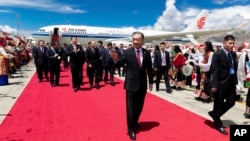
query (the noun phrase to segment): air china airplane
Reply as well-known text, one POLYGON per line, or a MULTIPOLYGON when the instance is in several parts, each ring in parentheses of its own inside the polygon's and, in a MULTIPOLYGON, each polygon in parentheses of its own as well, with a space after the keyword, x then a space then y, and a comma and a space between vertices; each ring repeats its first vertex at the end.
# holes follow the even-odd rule
POLYGON ((211 30, 203 30, 204 24, 205 26, 206 17, 209 11, 203 9, 193 22, 185 29, 183 31, 177 32, 156 31, 150 30, 140 30, 121 28, 117 28, 99 27, 80 25, 82 26, 72 25, 58 25, 46 26, 39 29, 39 31, 34 32, 30 35, 36 39, 43 40, 46 42, 51 42, 56 41, 62 44, 65 43, 70 43, 71 37, 75 35, 78 39, 78 43, 86 44, 90 41, 95 41, 102 40, 103 42, 126 41, 131 41, 131 36, 132 32, 137 31, 141 31, 145 36, 145 41, 148 42, 160 41, 164 41, 168 39, 178 41, 187 40, 195 41, 195 38, 206 35, 209 35, 234 31, 234 28, 217 29, 211 30))

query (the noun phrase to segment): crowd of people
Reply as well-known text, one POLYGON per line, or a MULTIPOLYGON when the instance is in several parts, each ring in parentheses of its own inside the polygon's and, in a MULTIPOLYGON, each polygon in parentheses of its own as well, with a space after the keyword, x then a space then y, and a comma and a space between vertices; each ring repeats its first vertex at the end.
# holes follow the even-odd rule
MULTIPOLYGON (((61 45, 56 42, 49 43, 45 45, 44 41, 40 40, 34 45, 20 41, 14 45, 16 50, 12 52, 4 50, 0 52, 11 64, 12 60, 17 61, 14 68, 18 69, 29 62, 32 54, 36 68, 37 77, 39 83, 46 81, 50 82, 51 88, 60 85, 60 73, 62 68, 71 70, 73 92, 77 92, 88 80, 90 90, 93 88, 100 89, 100 82, 103 81, 107 84, 114 86, 114 74, 125 78, 124 88, 126 89, 126 97, 127 119, 128 134, 131 140, 136 140, 135 129, 139 128, 139 118, 142 111, 145 97, 147 89, 152 90, 155 84, 155 91, 161 91, 160 86, 161 80, 164 80, 165 88, 166 93, 170 94, 174 91, 180 91, 186 88, 194 87, 195 99, 206 103, 213 102, 213 109, 208 113, 214 121, 217 130, 223 134, 228 134, 224 128, 220 117, 231 108, 240 97, 241 90, 245 87, 249 87, 247 95, 245 117, 250 119, 250 85, 248 85, 250 81, 250 67, 249 58, 250 52, 247 48, 239 47, 235 50, 235 38, 231 35, 224 36, 223 46, 220 48, 207 41, 203 46, 184 48, 178 45, 170 45, 163 41, 152 50, 143 48, 144 36, 142 32, 134 32, 132 35, 132 44, 125 48, 121 43, 119 47, 116 44, 108 43, 105 48, 101 40, 96 43, 95 41, 90 41, 87 46, 82 46, 78 43, 76 35, 71 37, 71 43, 61 45), (86 64, 86 70, 87 80, 83 80, 84 69, 84 64, 86 64)), ((4 40, 0 40, 1 46, 6 47, 7 36, 4 40)), ((8 75, 13 70, 9 68, 8 75)))
POLYGON ((8 78, 13 78, 15 73, 16 73, 21 70, 21 67, 29 63, 31 59, 31 53, 32 46, 31 42, 26 41, 19 37, 18 36, 14 38, 10 37, 9 37, 7 33, 3 32, 4 33, 0 34, 0 74, 1 76, 5 76, 6 80, 4 80, 2 85, 4 85, 8 84, 8 78))

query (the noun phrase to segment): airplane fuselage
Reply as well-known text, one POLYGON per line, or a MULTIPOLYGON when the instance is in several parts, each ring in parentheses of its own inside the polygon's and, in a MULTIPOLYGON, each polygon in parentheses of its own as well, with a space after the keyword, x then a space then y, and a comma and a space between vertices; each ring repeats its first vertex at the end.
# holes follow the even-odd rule
POLYGON ((76 36, 78 38, 78 42, 85 45, 89 42, 92 41, 97 41, 101 40, 104 42, 122 41, 127 42, 131 40, 131 34, 135 31, 140 31, 144 33, 146 35, 157 35, 166 33, 163 31, 155 31, 141 30, 137 30, 129 28, 114 28, 100 27, 84 26, 64 25, 57 25, 53 26, 48 26, 40 28, 39 31, 33 32, 32 35, 35 38, 40 40, 44 40, 46 42, 51 42, 53 38, 53 36, 58 36, 58 40, 61 44, 65 43, 69 43, 71 42, 71 38, 72 36, 76 36))

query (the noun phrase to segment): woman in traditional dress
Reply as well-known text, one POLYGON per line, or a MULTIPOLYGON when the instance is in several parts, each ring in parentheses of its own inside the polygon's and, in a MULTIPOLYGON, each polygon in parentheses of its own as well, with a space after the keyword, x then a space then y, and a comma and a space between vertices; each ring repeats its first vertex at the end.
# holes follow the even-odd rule
POLYGON ((247 74, 245 82, 247 84, 244 86, 248 87, 248 90, 246 100, 246 109, 244 114, 245 118, 250 118, 250 61, 249 57, 250 53, 249 51, 246 55, 246 56, 244 60, 246 60, 247 64, 246 67, 247 65, 246 69, 247 67, 247 74))
POLYGON ((197 100, 198 100, 209 103, 210 101, 211 103, 211 98, 207 89, 207 87, 208 83, 205 83, 209 81, 211 73, 210 71, 210 67, 212 62, 213 52, 214 54, 213 46, 211 42, 207 41, 206 43, 205 41, 204 52, 205 50, 204 56, 200 59, 198 67, 199 66, 201 70, 201 76, 202 74, 201 80, 202 78, 201 86, 202 87, 200 90, 196 90, 196 94, 199 96, 194 98, 197 100))
POLYGON ((173 49, 173 50, 175 53, 175 57, 173 59, 173 65, 176 71, 177 71, 176 75, 175 82, 174 86, 172 88, 180 90, 182 90, 182 88, 184 84, 183 85, 184 76, 182 72, 182 68, 184 64, 185 65, 186 60, 179 46, 177 45, 175 45, 173 49))

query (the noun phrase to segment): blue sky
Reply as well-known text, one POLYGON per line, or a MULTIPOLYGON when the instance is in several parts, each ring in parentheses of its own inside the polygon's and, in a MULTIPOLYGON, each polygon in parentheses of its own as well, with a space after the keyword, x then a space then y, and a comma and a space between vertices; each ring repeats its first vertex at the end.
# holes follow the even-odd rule
POLYGON ((77 2, 70 0, 0 0, 0 30, 8 30, 13 33, 17 29, 21 31, 34 31, 43 26, 58 24, 87 25, 111 27, 127 27, 142 28, 162 30, 169 30, 171 31, 183 29, 186 24, 190 23, 193 18, 203 9, 209 9, 211 15, 208 20, 207 28, 234 26, 243 20, 250 19, 249 8, 250 10, 250 0, 184 0, 126 0, 122 1, 112 0, 82 0, 77 2), (174 19, 178 17, 178 20, 174 19))

